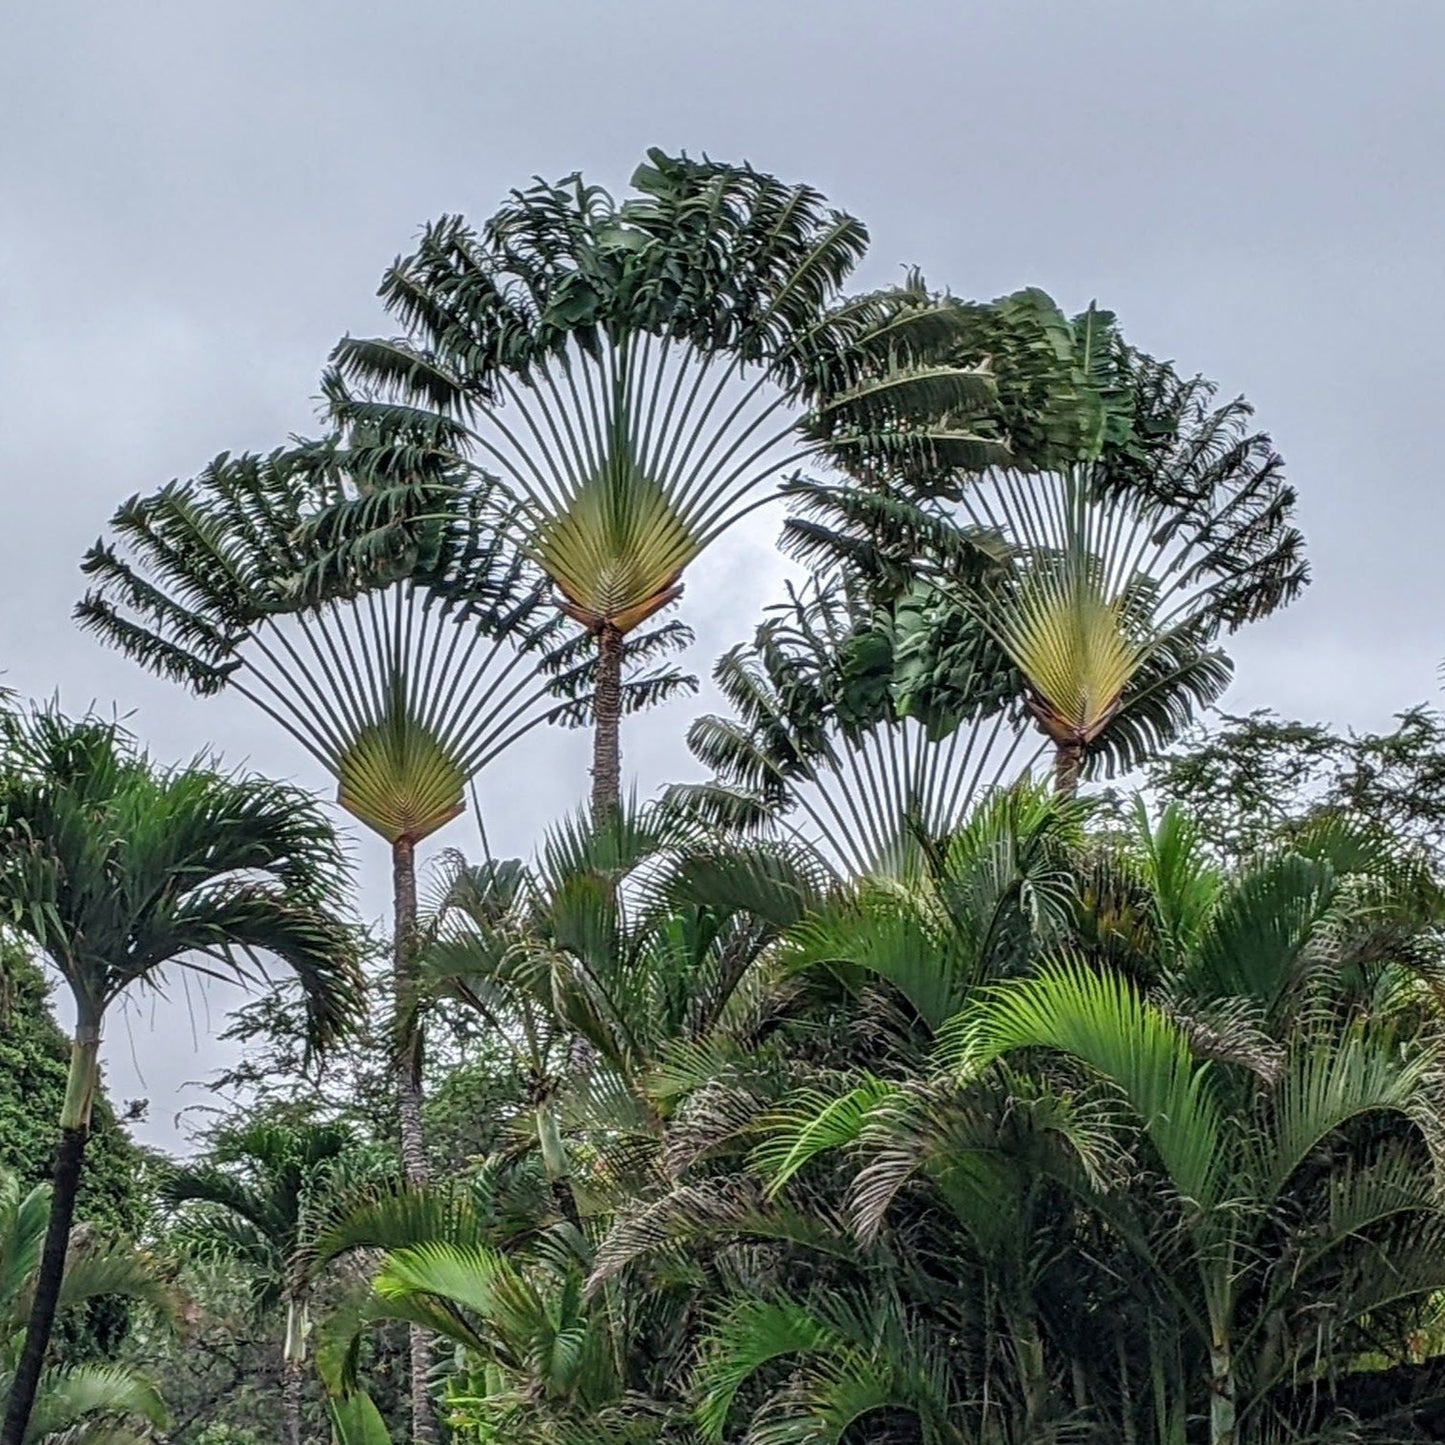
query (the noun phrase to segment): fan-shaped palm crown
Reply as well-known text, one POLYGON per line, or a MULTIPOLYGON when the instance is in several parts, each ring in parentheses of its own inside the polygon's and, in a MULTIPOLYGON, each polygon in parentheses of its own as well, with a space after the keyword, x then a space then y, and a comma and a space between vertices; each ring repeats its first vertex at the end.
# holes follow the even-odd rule
POLYGON ((1055 747, 1058 786, 1071 791, 1087 755, 1130 766, 1176 734, 1197 708, 1216 698, 1229 677, 1228 661, 1210 646, 1215 638, 1290 602, 1307 580, 1302 539, 1292 520, 1294 497, 1267 436, 1249 430, 1250 408, 1240 400, 1217 407, 1212 384, 1189 379, 1123 345, 1108 314, 1092 309, 1069 322, 1042 294, 1026 291, 979 317, 977 344, 990 346, 1012 452, 1006 463, 971 474, 937 474, 927 489, 860 476, 861 486, 799 485, 801 514, 788 525, 794 549, 832 576, 852 577, 888 602, 921 588, 959 608, 992 638, 1021 676, 1029 709, 1055 747), (991 576, 958 561, 986 538, 1001 552, 991 576), (1053 357, 1040 384, 1036 357, 1053 357))
MULTIPOLYGON (((954 362, 955 312, 917 287, 847 300, 841 289, 867 248, 864 228, 805 185, 789 185, 750 168, 652 153, 632 179, 636 194, 622 203, 577 178, 517 192, 479 231, 453 215, 428 226, 416 251, 387 272, 380 294, 407 332, 400 340, 344 340, 337 349, 331 395, 346 416, 375 415, 399 404, 467 423, 473 449, 524 499, 523 544, 551 576, 567 612, 600 637, 606 664, 598 680, 599 737, 616 726, 609 673, 618 638, 677 596, 685 567, 798 459, 824 451, 885 470, 980 464, 1001 451, 975 424, 994 393, 984 369, 954 362), (366 399, 351 399, 344 388, 360 383, 366 399)), ((603 755, 605 800, 616 802, 615 758, 603 755)))
POLYGON ((127 501, 112 520, 117 540, 97 542, 83 564, 95 583, 77 609, 81 623, 162 674, 208 694, 232 686, 273 718, 337 779, 339 802, 387 842, 422 839, 462 811, 466 780, 520 734, 559 706, 550 691, 549 625, 536 612, 536 578, 505 544, 495 493, 482 482, 450 518, 374 528, 388 545, 363 552, 338 545, 336 515, 358 507, 379 521, 387 487, 442 487, 455 470, 445 453, 395 429, 379 438, 302 444, 264 456, 221 456, 195 480, 127 501))

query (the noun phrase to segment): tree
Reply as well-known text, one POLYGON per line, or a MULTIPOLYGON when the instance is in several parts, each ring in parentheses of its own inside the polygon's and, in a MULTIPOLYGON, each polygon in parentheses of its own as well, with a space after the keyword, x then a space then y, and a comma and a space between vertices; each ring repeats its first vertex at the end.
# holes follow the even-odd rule
POLYGON ((221 1132, 214 1140, 205 1163, 175 1168, 161 1180, 161 1202, 179 1212, 182 1231, 191 1247, 238 1263, 247 1275, 258 1316, 281 1306, 286 1317, 282 1350, 283 1418, 287 1445, 302 1445, 302 1381, 307 1360, 312 1286, 304 1272, 303 1255, 318 1213, 336 1202, 327 1196, 361 1180, 346 1169, 359 1163, 359 1141, 347 1127, 324 1123, 289 1124, 261 1121, 221 1132))
POLYGON ((75 1003, 76 1019, 55 1161, 50 1217, 25 1339, 0 1432, 4 1445, 24 1445, 56 1313, 98 1080, 97 1061, 106 1011, 117 998, 141 987, 158 986, 168 966, 237 978, 254 978, 268 956, 281 960, 302 983, 318 1046, 342 1030, 361 1005, 353 933, 334 909, 344 878, 343 858, 328 823, 305 794, 258 778, 223 774, 201 760, 186 768, 161 770, 137 750, 117 724, 92 717, 73 723, 52 711, 39 710, 0 719, 5 756, 0 767, 0 924, 38 949, 63 978, 75 1003))
MULTIPOLYGON (((588 1299, 583 1289, 586 1260, 579 1240, 569 1247, 541 1242, 531 1249, 503 1251, 468 1231, 467 1243, 442 1237, 388 1252, 360 1308, 336 1320, 333 1352, 344 1361, 353 1352, 358 1332, 387 1320, 420 1322, 464 1352, 465 1364, 451 1383, 450 1418, 458 1439, 480 1442, 506 1438, 538 1445, 581 1439, 617 1443, 653 1438, 664 1414, 661 1404, 629 1388, 626 1316, 605 1299, 588 1299)), ((353 1390, 357 1382, 348 1364, 339 1367, 339 1388, 353 1390)))
POLYGON ((786 924, 794 921, 825 886, 825 872, 800 849, 722 844, 685 826, 667 810, 625 804, 598 822, 586 814, 550 830, 530 868, 516 862, 469 865, 457 857, 444 872, 421 968, 429 993, 458 1003, 510 1049, 527 1106, 513 1125, 534 1146, 560 1216, 579 1229, 585 1209, 575 1193, 566 1125, 581 1134, 608 1133, 618 1142, 616 1172, 658 1149, 663 1111, 649 1084, 673 1050, 712 1039, 748 990, 751 974, 786 924))
MULTIPOLYGON (((1410 932, 1428 939, 1439 904, 1414 867, 1368 837, 1331 825, 1233 875, 1209 861, 1180 813, 1140 829, 1112 884, 1090 869, 1078 874, 1074 925, 1066 905, 1039 939, 950 997, 932 988, 914 932, 844 919, 824 930, 805 924, 806 957, 858 962, 903 986, 933 1028, 932 1059, 896 1054, 846 1090, 800 1090, 772 1112, 772 1133, 752 1151, 774 1194, 821 1197, 883 1254, 870 1299, 903 1290, 911 1323, 825 1287, 800 1300, 735 1301, 704 1354, 703 1396, 718 1427, 737 1389, 778 1352, 801 1356, 797 1370, 756 1416, 759 1430, 809 1421, 831 1438, 847 1404, 925 1415, 943 1399, 968 1412, 968 1370, 993 1371, 1001 1406, 1016 1378, 1019 1438, 1092 1420, 1106 1439, 1184 1440, 1188 1421, 1209 1417, 1213 1441, 1268 1437, 1269 1421, 1301 1431, 1319 1412, 1298 1386, 1321 1370, 1343 1396, 1369 1332, 1418 1318, 1441 1279, 1434 1244, 1444 1221, 1433 1185, 1436 1043, 1409 1028, 1378 981, 1408 962, 1410 932), (815 1171, 840 1151, 852 1164, 842 1179, 815 1171), (870 1322, 878 1347, 859 1360, 856 1340, 870 1322)), ((961 907, 959 928, 988 910, 961 907)))
MULTIPOLYGON (((1168 744, 1227 685, 1229 663, 1212 645, 1218 637, 1287 604, 1308 581, 1301 536, 1292 521, 1294 498, 1268 436, 1251 430, 1251 409, 1241 399, 1217 406, 1215 386, 1127 348, 1109 314, 1092 309, 1069 321, 1040 293, 1025 291, 980 316, 977 346, 990 347, 1012 451, 1003 464, 980 472, 933 476, 927 486, 886 486, 869 474, 845 484, 806 482, 792 488, 800 509, 786 533, 794 550, 830 579, 841 577, 887 603, 924 589, 988 634, 1020 676, 1028 709, 1054 749, 1056 785, 1068 794, 1091 756, 1112 767, 1134 767, 1168 744), (1076 383, 1039 385, 1035 357, 1040 349, 1068 358, 1076 383), (987 542, 998 564, 980 571, 976 559, 987 542)), ((916 629, 937 627, 938 604, 904 618, 916 629)))
MULTIPOLYGON (((392 991, 395 1020, 413 1016, 417 845, 463 811, 467 782, 516 739, 566 706, 552 691, 567 663, 553 648, 556 630, 537 617, 536 579, 499 533, 498 498, 486 486, 473 489, 447 520, 394 519, 390 503, 406 488, 455 490, 456 462, 424 428, 395 422, 259 456, 220 457, 198 478, 125 503, 112 519, 117 541, 96 543, 83 565, 96 584, 76 609, 83 624, 155 671, 208 695, 232 688, 262 710, 336 779, 339 803, 391 849, 393 886, 392 991), (365 517, 369 547, 354 546, 345 520, 357 510, 365 517)), ((429 1175, 422 1121, 423 1035, 415 1030, 393 1038, 394 1083, 403 1166, 418 1184, 429 1175)), ((430 1439, 427 1344, 419 1336, 413 1341, 414 1405, 421 1439, 430 1439)))
POLYGON ((730 832, 797 831, 837 865, 858 874, 900 875, 908 872, 928 846, 959 827, 971 803, 1029 763, 1017 707, 1018 676, 981 629, 919 590, 880 604, 843 577, 833 586, 814 586, 773 610, 756 631, 751 646, 733 648, 718 661, 713 678, 734 715, 697 717, 688 731, 689 747, 715 776, 702 785, 677 785, 668 791, 672 804, 730 832))
MULTIPOLYGON (((84 1362, 46 1368, 38 1382, 32 1416, 23 1438, 30 1445, 140 1445, 142 1436, 128 1428, 134 1420, 160 1427, 166 1423, 166 1411, 153 1385, 138 1373, 110 1362, 84 1362)), ((47 1185, 26 1191, 12 1172, 0 1170, 0 1341, 0 1385, 10 1389, 37 1282, 51 1201, 47 1185)), ((69 1311, 103 1299, 121 1299, 152 1306, 169 1320, 175 1315, 176 1300, 152 1262, 131 1247, 88 1234, 78 1237, 65 1262, 58 1306, 69 1311)))
MULTIPOLYGON (((60 1114, 65 1092, 69 1049, 67 1037, 52 1015, 47 982, 40 968, 13 942, 0 939, 0 1168, 16 1175, 23 1189, 48 1182, 53 1165, 54 1137, 50 1121, 60 1114)), ((94 1102, 86 1168, 77 1201, 77 1217, 107 1234, 134 1236, 143 1224, 145 1200, 137 1177, 143 1160, 104 1093, 99 1089, 94 1102)), ((98 1338, 94 1342, 103 1351, 115 1341, 98 1338)), ((108 1306, 99 1312, 109 1317, 108 1306)))
POLYGON ((1148 785, 1163 798, 1184 804, 1207 843, 1223 858, 1241 860, 1328 816, 1365 821, 1439 855, 1445 835, 1445 719, 1432 709, 1420 705, 1395 715, 1396 727, 1386 732, 1338 733, 1322 725, 1288 720, 1264 709, 1245 716, 1221 715, 1214 727, 1191 731, 1180 747, 1152 761, 1147 768, 1148 785))
POLYGON ((600 816, 620 800, 619 691, 624 638, 681 594, 683 572, 731 523, 769 495, 790 466, 813 455, 849 456, 860 470, 981 463, 1001 450, 974 425, 993 397, 992 384, 982 367, 955 365, 950 353, 957 314, 918 285, 847 299, 841 289, 867 249, 866 230, 808 186, 788 184, 749 168, 652 152, 633 177, 634 196, 620 203, 577 176, 517 192, 479 231, 453 215, 428 226, 416 251, 386 272, 379 294, 407 333, 395 340, 346 338, 336 349, 328 393, 344 418, 423 412, 489 465, 521 499, 519 542, 553 580, 561 609, 595 637, 593 806, 600 816))

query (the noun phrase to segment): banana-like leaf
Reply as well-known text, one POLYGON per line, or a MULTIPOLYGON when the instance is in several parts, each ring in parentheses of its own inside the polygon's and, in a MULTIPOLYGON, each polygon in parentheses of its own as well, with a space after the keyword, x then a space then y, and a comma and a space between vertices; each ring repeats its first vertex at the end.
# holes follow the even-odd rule
POLYGON ((328 1408, 333 1428, 333 1445, 392 1445, 392 1437, 377 1406, 364 1391, 359 1390, 328 1400, 328 1408))

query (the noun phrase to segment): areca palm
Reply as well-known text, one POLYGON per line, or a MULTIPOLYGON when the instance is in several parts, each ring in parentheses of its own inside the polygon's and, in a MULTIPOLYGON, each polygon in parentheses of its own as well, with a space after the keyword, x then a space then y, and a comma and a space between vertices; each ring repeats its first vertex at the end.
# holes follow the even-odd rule
POLYGON ((934 843, 924 863, 904 877, 862 877, 811 909, 781 939, 778 964, 785 976, 819 968, 853 972, 871 982, 881 980, 899 992, 926 1032, 938 1029, 979 986, 1028 970, 1036 954, 1069 935, 1077 885, 1075 854, 1082 841, 1083 814, 1078 805, 1054 799, 1026 782, 978 802, 963 825, 934 843))
POLYGON ((578 1221, 560 1115, 567 1108, 614 1136, 613 1158, 596 1160, 616 1189, 630 1140, 643 1155, 656 1151, 663 1105, 653 1086, 673 1049, 710 1039, 748 1006, 750 974, 778 935, 823 894, 827 875, 808 855, 778 847, 723 845, 700 836, 664 811, 625 805, 599 822, 588 817, 568 821, 547 835, 534 867, 454 864, 445 877, 423 962, 423 980, 430 989, 475 1011, 499 1037, 511 1040, 535 1109, 534 1131, 544 1168, 565 1214, 578 1221))
MULTIPOLYGON (((467 782, 520 736, 568 705, 553 690, 570 665, 549 620, 537 616, 536 578, 505 540, 504 499, 484 486, 472 490, 447 520, 396 520, 388 508, 397 491, 451 487, 458 463, 431 430, 395 422, 261 456, 220 457, 198 478, 125 503, 112 520, 116 541, 96 543, 83 566, 96 583, 76 610, 81 622, 150 668, 205 695, 233 689, 271 718, 337 781, 338 802, 391 849, 393 884, 393 991, 398 1019, 411 1016, 417 845, 463 811, 467 782), (348 519, 359 511, 385 546, 354 547, 348 519)), ((414 1182, 428 1177, 421 1109, 424 1039, 414 1030, 395 1038, 395 1078, 404 1166, 414 1182)), ((414 1340, 414 1385, 419 1415, 426 1411, 428 1360, 424 1341, 414 1340)))
MULTIPOLYGON (((845 1212, 864 1239, 907 1229, 911 1246, 982 1271, 1020 1369, 1023 1438, 1035 1438, 1050 1396, 1073 1391, 1076 1406, 1127 1439, 1184 1440, 1186 1420, 1208 1416, 1212 1441, 1267 1437, 1268 1421, 1319 1418, 1306 1387, 1321 1365, 1347 1376, 1373 1324, 1417 1310, 1441 1284, 1436 1242, 1445 1220, 1433 1185, 1439 1059, 1427 1035, 1408 1043, 1390 1016, 1370 1019, 1356 974, 1409 961, 1408 922, 1428 934, 1432 907, 1415 874, 1366 837, 1332 826, 1234 877, 1207 861, 1180 815, 1170 814, 1135 845, 1132 883, 1083 874, 1077 925, 1056 919, 1052 963, 969 991, 941 1031, 933 1065, 855 1078, 849 1090, 805 1090, 781 1107, 753 1158, 779 1193, 841 1149, 855 1165, 844 1185, 845 1212), (941 1236, 923 1200, 952 1223, 941 1236), (1076 926, 1078 954, 1061 951, 1076 926)), ((821 944, 914 990, 927 978, 908 930, 833 927, 821 944)))
POLYGON ((680 594, 685 570, 730 524, 772 492, 788 468, 809 456, 849 457, 860 470, 978 465, 1002 452, 974 423, 991 401, 993 387, 982 367, 958 365, 952 354, 962 312, 914 287, 849 299, 841 289, 867 249, 866 230, 807 186, 786 184, 750 168, 652 152, 633 177, 634 195, 621 203, 577 177, 517 192, 479 231, 453 215, 428 226, 416 251, 387 271, 379 293, 406 333, 395 340, 346 339, 336 349, 331 393, 345 416, 376 416, 412 408, 455 421, 466 445, 523 500, 520 543, 552 578, 561 608, 597 638, 593 804, 600 814, 619 799, 619 678, 625 635, 680 594), (346 396, 351 383, 365 389, 360 401, 346 396))
MULTIPOLYGON (((145 1438, 134 1425, 164 1427, 167 1414, 153 1384, 123 1365, 94 1362, 48 1367, 39 1380, 32 1417, 23 1438, 28 1445, 138 1445, 145 1438)), ((0 1170, 0 1385, 9 1391, 33 1296, 50 1212, 50 1190, 43 1186, 25 1193, 15 1176, 0 1170)), ((167 1316, 174 1314, 174 1297, 149 1261, 130 1247, 82 1238, 71 1247, 61 1282, 60 1309, 74 1308, 97 1298, 122 1298, 153 1306, 167 1316)))
POLYGON ((506 1252, 477 1237, 463 1242, 441 1238, 393 1250, 386 1256, 365 1301, 333 1322, 331 1351, 340 1362, 337 1381, 343 1390, 356 1384, 350 1360, 360 1331, 390 1319, 421 1325, 458 1346, 466 1363, 450 1388, 450 1417, 457 1438, 479 1443, 507 1439, 531 1442, 625 1442, 655 1438, 665 1418, 663 1405, 636 1392, 628 1376, 627 1321, 606 1298, 588 1299, 585 1293, 585 1245, 575 1236, 571 1244, 544 1236, 527 1250, 506 1252))
POLYGON ((308 796, 254 777, 223 775, 201 761, 188 768, 161 770, 136 751, 117 724, 92 718, 71 723, 50 710, 0 718, 0 924, 39 951, 63 978, 75 1003, 76 1017, 48 1228, 33 1302, 0 1437, 8 1445, 23 1445, 58 1304, 97 1080, 98 1054, 106 1012, 116 999, 138 988, 159 986, 169 967, 244 979, 258 975, 269 956, 285 964, 300 980, 318 1043, 344 1029, 361 1005, 353 931, 335 910, 346 870, 332 830, 308 796))
POLYGON ((203 1163, 175 1168, 162 1179, 161 1202, 179 1213, 181 1232, 189 1245, 240 1264, 246 1272, 258 1314, 281 1307, 286 1315, 283 1348, 283 1416, 287 1445, 300 1445, 302 1434, 302 1385, 308 1350, 311 1285, 303 1269, 303 1253, 323 1211, 334 1206, 336 1189, 361 1182, 352 1166, 360 1163, 358 1141, 350 1128, 337 1124, 314 1123, 288 1124, 259 1122, 220 1134, 203 1163))
POLYGON ((1142 1214, 1125 1233, 1160 1285, 1180 1340, 1178 1355, 1161 1349, 1156 1367, 1169 1378, 1164 1393, 1177 1420, 1200 1407, 1190 1361, 1207 1360, 1209 1439, 1216 1445, 1229 1445, 1268 1422, 1271 1393, 1310 1378, 1316 1359, 1346 1354, 1373 1313, 1427 1300, 1444 1283, 1437 1243, 1444 1225, 1431 1181, 1431 1131, 1420 1126, 1437 1115, 1436 1056, 1428 1043, 1404 1050, 1390 1029, 1361 1022, 1341 1029, 1300 1029, 1289 1038, 1278 1083, 1272 1088, 1195 1054, 1187 1031, 1125 982, 1065 964, 1007 986, 960 1018, 946 1054, 963 1077, 976 1077, 998 1058, 1017 1049, 1056 1049, 1078 1060, 1118 1090, 1135 1116, 1169 1195, 1174 1245, 1142 1214), (1375 1139, 1360 1143, 1359 1123, 1376 1121, 1375 1139), (1242 1113, 1251 1123, 1242 1131, 1230 1123, 1242 1113))

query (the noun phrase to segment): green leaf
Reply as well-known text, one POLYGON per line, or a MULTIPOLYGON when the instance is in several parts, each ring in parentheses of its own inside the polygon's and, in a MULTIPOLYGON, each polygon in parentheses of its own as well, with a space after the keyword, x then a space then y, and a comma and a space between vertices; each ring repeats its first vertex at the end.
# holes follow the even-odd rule
POLYGON ((327 1403, 333 1427, 333 1445, 393 1445, 392 1438, 377 1407, 365 1392, 357 1391, 338 1398, 334 1397, 327 1403))

